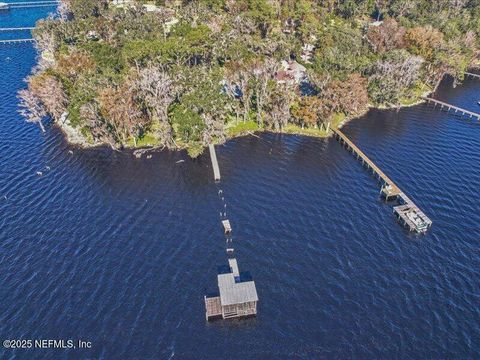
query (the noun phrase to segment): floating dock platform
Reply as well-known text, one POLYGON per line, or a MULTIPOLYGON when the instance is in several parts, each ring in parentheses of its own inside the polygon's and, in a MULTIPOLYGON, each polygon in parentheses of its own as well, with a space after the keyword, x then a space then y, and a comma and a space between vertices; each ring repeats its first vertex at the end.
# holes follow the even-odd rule
POLYGON ((220 171, 216 154, 215 148, 213 144, 209 144, 209 149, 211 160, 214 173, 214 177, 215 181, 220 181, 221 179, 220 171))
POLYGON ((248 272, 240 273, 236 259, 228 259, 228 267, 220 267, 217 275, 219 293, 210 295, 204 297, 206 312, 206 320, 238 318, 256 316, 257 312, 258 295, 256 289, 255 283, 248 272))
POLYGON ((410 200, 403 192, 399 196, 400 205, 393 208, 393 211, 400 223, 402 224, 412 232, 420 233, 424 233, 431 227, 432 221, 410 200))
POLYGON ((422 233, 426 232, 432 225, 432 221, 414 204, 392 180, 385 174, 339 129, 332 129, 337 140, 345 145, 347 149, 351 151, 356 158, 362 161, 362 164, 372 171, 372 172, 383 184, 381 188, 381 194, 386 200, 395 199, 399 201, 400 205, 393 208, 399 221, 411 231, 422 233))
POLYGON ((222 226, 223 224, 225 234, 230 234, 232 232, 232 228, 229 220, 223 220, 222 222, 222 226))

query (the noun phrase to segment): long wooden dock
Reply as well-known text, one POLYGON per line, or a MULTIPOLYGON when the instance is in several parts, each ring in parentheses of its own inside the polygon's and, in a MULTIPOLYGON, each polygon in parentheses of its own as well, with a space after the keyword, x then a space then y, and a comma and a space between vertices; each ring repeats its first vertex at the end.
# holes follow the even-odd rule
POLYGON ((10 39, 0 40, 0 44, 5 44, 20 43, 24 43, 33 42, 36 40, 32 38, 26 38, 24 39, 10 39))
POLYGON ((471 118, 474 117, 480 120, 480 114, 461 108, 447 103, 439 100, 428 97, 424 97, 422 98, 428 102, 428 103, 432 102, 436 105, 440 105, 441 109, 445 108, 449 111, 453 109, 454 111, 455 109, 455 113, 460 113, 463 115, 467 115, 471 118))
POLYGON ((216 154, 214 145, 213 144, 209 144, 209 149, 211 160, 214 173, 214 177, 215 181, 220 181, 221 178, 220 171, 216 154))
POLYGON ((480 79, 480 74, 479 74, 468 72, 463 73, 468 76, 469 76, 480 79))
POLYGON ((31 30, 36 29, 33 27, 13 27, 9 28, 0 28, 0 32, 5 32, 22 31, 31 30))
POLYGON ((390 198, 394 198, 398 200, 401 205, 394 207, 394 212, 401 223, 411 231, 415 231, 419 233, 423 233, 432 225, 432 221, 417 207, 391 179, 377 166, 339 129, 332 129, 336 139, 355 155, 357 159, 361 160, 366 167, 383 182, 381 192, 387 200, 390 198))
POLYGON ((397 197, 402 192, 396 184, 372 161, 340 130, 338 129, 332 129, 337 139, 342 143, 366 166, 381 180, 384 182, 384 187, 381 188, 385 190, 385 195, 387 199, 391 197, 397 197))
POLYGON ((44 7, 48 7, 58 5, 60 4, 60 2, 55 0, 44 0, 44 1, 22 2, 13 2, 7 3, 1 2, 0 5, 0 10, 6 10, 18 8, 27 8, 44 7))

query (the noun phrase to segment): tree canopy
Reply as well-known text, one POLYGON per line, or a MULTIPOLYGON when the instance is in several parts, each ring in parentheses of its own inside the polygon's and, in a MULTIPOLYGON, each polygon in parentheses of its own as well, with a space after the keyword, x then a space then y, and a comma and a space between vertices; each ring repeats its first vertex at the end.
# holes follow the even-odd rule
POLYGON ((480 0, 386 0, 382 1, 362 0, 319 1, 311 0, 268 0, 126 1, 119 5, 107 0, 62 0, 58 16, 40 21, 33 32, 42 55, 34 74, 28 78, 28 89, 20 93, 22 112, 29 121, 38 122, 47 114, 57 120, 65 114, 91 141, 117 147, 130 145, 141 146, 143 138, 153 139, 156 145, 172 148, 186 148, 195 156, 207 143, 224 141, 235 127, 243 123, 255 122, 258 128, 281 130, 288 124, 317 129, 340 114, 351 116, 361 113, 370 105, 397 106, 416 99, 421 91, 434 88, 446 73, 461 80, 466 69, 479 64, 480 0))

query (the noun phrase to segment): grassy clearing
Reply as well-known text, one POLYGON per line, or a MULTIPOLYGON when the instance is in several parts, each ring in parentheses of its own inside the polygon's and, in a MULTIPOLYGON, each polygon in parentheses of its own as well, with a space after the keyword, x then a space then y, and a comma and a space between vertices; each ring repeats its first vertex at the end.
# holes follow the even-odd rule
POLYGON ((247 132, 254 132, 260 130, 260 128, 256 122, 254 121, 248 121, 244 122, 243 121, 236 123, 237 122, 232 122, 226 125, 228 137, 233 137, 241 135, 247 132))
POLYGON ((155 135, 151 133, 146 133, 146 134, 137 140, 136 147, 135 144, 133 137, 129 139, 126 145, 128 147, 134 147, 138 148, 145 147, 155 146, 159 145, 159 142, 155 135))
POLYGON ((400 105, 403 106, 411 106, 416 104, 420 102, 421 101, 421 97, 426 93, 432 91, 432 88, 425 84, 420 82, 419 81, 411 91, 410 89, 409 95, 401 99, 400 100, 400 105))
POLYGON ((254 121, 248 121, 244 122, 242 121, 238 123, 229 123, 227 126, 227 133, 229 137, 233 137, 238 136, 250 131, 252 132, 260 130, 260 128, 256 122, 254 121))
POLYGON ((299 126, 293 124, 289 124, 282 129, 282 133, 291 134, 310 136, 319 137, 327 137, 328 133, 324 130, 319 128, 303 128, 303 129, 299 126))
POLYGON ((343 113, 336 113, 332 116, 332 120, 331 127, 336 128, 346 119, 346 115, 343 113))

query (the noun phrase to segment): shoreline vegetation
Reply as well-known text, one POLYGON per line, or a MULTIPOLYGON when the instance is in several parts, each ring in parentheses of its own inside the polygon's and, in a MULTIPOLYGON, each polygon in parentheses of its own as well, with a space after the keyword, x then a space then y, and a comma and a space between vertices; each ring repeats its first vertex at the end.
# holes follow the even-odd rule
POLYGON ((329 136, 329 129, 363 115, 371 108, 396 108, 418 104, 423 96, 434 91, 444 76, 449 75, 462 82, 466 69, 480 66, 480 1, 441 0, 434 2, 426 0, 350 0, 321 2, 313 0, 199 0, 195 1, 61 0, 57 15, 38 22, 34 34, 39 54, 37 66, 26 80, 29 88, 19 91, 20 113, 30 122, 37 123, 43 130, 42 119, 50 116, 65 134, 68 142, 84 147, 107 145, 113 149, 150 147, 187 150, 190 156, 197 157, 209 143, 219 144, 238 136, 264 131, 322 137, 329 136))

